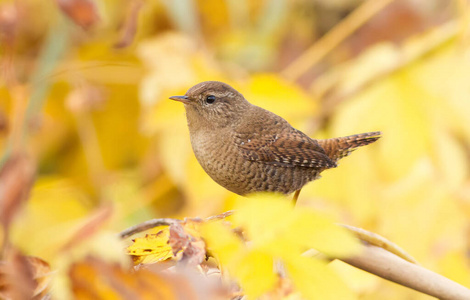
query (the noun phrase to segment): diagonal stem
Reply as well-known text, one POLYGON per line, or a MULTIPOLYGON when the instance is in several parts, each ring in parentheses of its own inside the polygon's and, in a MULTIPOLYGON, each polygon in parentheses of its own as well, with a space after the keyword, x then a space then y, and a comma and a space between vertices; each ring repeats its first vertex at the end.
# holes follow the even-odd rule
POLYGON ((372 17, 392 2, 394 0, 368 0, 351 13, 332 29, 322 37, 299 57, 290 64, 283 70, 282 75, 292 81, 297 80, 344 40, 364 24, 372 17))

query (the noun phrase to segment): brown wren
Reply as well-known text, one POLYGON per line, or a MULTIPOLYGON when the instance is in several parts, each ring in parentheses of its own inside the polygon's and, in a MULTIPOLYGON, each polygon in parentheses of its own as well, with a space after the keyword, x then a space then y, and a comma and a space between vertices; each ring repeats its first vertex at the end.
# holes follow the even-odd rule
POLYGON ((310 181, 317 179, 323 170, 336 167, 338 160, 360 147, 374 142, 380 138, 381 132, 372 132, 337 138, 318 140, 313 139, 293 127, 281 117, 260 107, 250 104, 242 94, 227 84, 215 81, 206 81, 191 87, 184 96, 174 96, 169 98, 184 103, 192 147, 198 161, 207 174, 220 185, 237 194, 244 195, 255 192, 275 192, 287 194, 296 192, 294 199, 296 201, 301 188, 310 181))

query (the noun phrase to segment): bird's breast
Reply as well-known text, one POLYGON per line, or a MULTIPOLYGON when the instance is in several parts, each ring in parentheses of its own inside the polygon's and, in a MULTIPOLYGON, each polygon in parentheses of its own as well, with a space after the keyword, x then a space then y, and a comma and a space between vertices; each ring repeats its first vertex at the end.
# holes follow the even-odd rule
POLYGON ((217 132, 217 134, 212 131, 201 131, 191 133, 191 142, 194 153, 199 163, 207 174, 215 181, 226 188, 240 194, 243 192, 237 189, 240 187, 240 180, 243 178, 239 178, 240 173, 235 171, 243 165, 244 160, 232 140, 229 132, 217 132))
POLYGON ((212 177, 216 176, 216 174, 222 174, 236 158, 238 155, 234 146, 230 141, 229 134, 224 132, 205 130, 191 133, 191 142, 193 150, 197 159, 205 171, 212 177))

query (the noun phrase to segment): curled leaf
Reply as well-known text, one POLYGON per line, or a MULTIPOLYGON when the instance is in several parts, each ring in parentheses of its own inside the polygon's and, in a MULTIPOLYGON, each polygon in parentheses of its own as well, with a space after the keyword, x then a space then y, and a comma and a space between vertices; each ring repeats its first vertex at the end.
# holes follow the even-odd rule
POLYGON ((31 299, 36 296, 39 299, 46 295, 49 289, 49 285, 51 280, 51 270, 49 264, 43 260, 37 257, 25 256, 13 248, 8 254, 5 261, 0 261, 0 299, 31 299))

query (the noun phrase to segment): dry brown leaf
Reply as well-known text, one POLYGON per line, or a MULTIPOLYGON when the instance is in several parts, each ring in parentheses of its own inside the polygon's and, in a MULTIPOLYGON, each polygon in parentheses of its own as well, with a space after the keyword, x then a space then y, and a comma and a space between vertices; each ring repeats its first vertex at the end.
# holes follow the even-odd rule
POLYGON ((20 300, 25 299, 39 299, 46 295, 49 289, 51 271, 48 263, 41 259, 36 257, 24 256, 13 248, 7 255, 7 260, 0 263, 0 299, 16 299, 20 300))
POLYGON ((29 264, 32 269, 33 277, 37 284, 33 294, 35 298, 36 297, 43 296, 48 292, 50 285, 51 279, 51 269, 49 264, 45 261, 38 257, 28 256, 26 258, 29 264))
POLYGON ((173 254, 182 253, 181 261, 186 264, 195 266, 202 263, 206 256, 205 248, 205 244, 199 236, 197 232, 194 228, 195 222, 188 220, 184 222, 180 223, 174 223, 170 225, 170 232, 169 243, 173 250, 173 254))
POLYGON ((27 155, 18 153, 12 155, 3 165, 0 171, 0 221, 6 230, 14 216, 20 209, 22 204, 27 198, 34 180, 35 170, 35 164, 27 155))
POLYGON ((56 0, 58 5, 63 12, 76 24, 86 30, 90 29, 94 25, 100 20, 95 2, 91 0, 56 0))
POLYGON ((179 223, 174 224, 170 225, 170 232, 169 243, 172 248, 173 252, 174 256, 175 255, 186 248, 188 246, 190 237, 187 234, 184 230, 183 226, 179 223))

